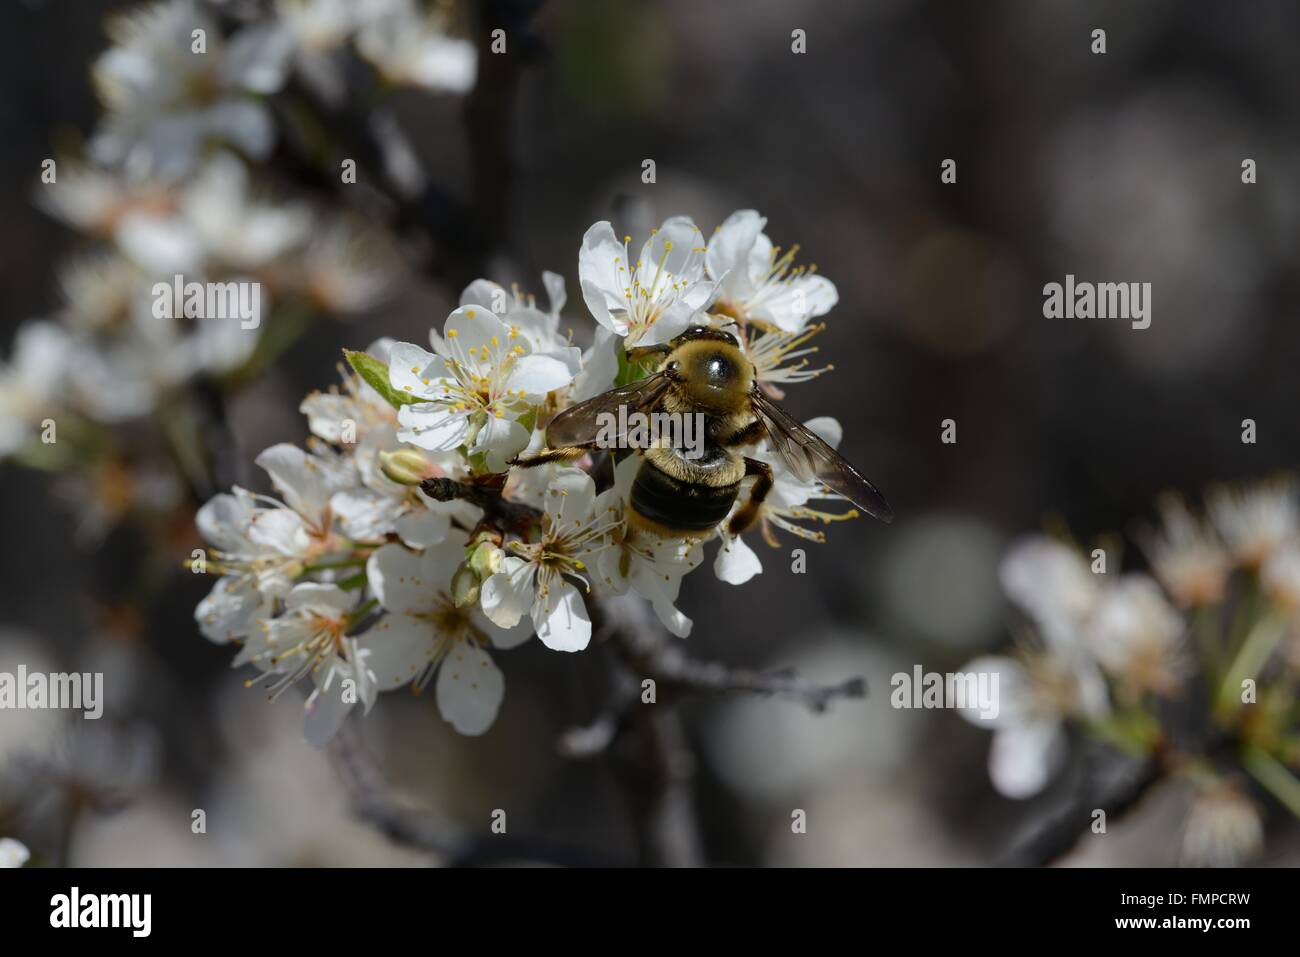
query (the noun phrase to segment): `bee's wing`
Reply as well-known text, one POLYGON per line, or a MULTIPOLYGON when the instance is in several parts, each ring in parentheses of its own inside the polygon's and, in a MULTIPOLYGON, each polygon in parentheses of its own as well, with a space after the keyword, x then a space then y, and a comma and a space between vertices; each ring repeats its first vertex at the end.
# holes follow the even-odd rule
MULTIPOLYGON (((549 447, 556 448, 587 445, 595 441, 608 421, 626 426, 629 415, 634 412, 649 412, 673 381, 666 372, 659 372, 634 383, 608 391, 562 411, 553 418, 546 429, 546 442, 549 447), (626 408, 625 416, 619 417, 620 408, 626 408), (604 419, 606 415, 615 416, 613 420, 604 419)), ((620 428, 615 434, 619 439, 624 437, 620 428)))
POLYGON ((893 520, 893 511, 881 493, 845 459, 822 439, 796 420, 755 386, 751 393, 751 402, 754 413, 764 426, 771 444, 798 479, 805 482, 815 479, 846 498, 869 514, 887 523, 893 520))

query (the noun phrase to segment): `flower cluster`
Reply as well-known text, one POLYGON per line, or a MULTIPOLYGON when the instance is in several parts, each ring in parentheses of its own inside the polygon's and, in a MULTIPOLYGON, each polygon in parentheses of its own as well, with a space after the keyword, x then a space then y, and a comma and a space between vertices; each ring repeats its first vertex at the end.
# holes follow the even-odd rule
MULTIPOLYGON (((684 638, 693 624, 676 606, 683 577, 701 564, 708 538, 717 538, 716 575, 738 585, 762 570, 756 552, 721 524, 711 537, 664 537, 628 522, 630 493, 640 459, 631 453, 598 469, 592 457, 526 469, 510 464, 523 451, 540 448, 549 419, 575 403, 653 372, 629 358, 629 348, 670 341, 691 325, 710 324, 730 330, 755 362, 762 387, 809 378, 807 342, 837 298, 833 284, 774 248, 757 213, 745 210, 728 217, 707 242, 687 217, 669 218, 633 256, 604 221, 587 230, 578 257, 583 300, 598 325, 592 346, 579 349, 561 329, 568 296, 562 276, 544 274, 547 302, 484 279, 472 283, 427 346, 383 340, 348 355, 342 386, 310 395, 301 403, 311 434, 305 449, 279 444, 257 457, 279 497, 259 496, 238 487, 202 508, 198 526, 212 546, 192 566, 221 576, 195 614, 203 633, 213 641, 240 644, 235 663, 253 665, 273 694, 309 677, 315 686, 308 701, 307 734, 316 744, 328 740, 354 705, 369 710, 378 692, 409 684, 418 692, 434 682, 439 712, 463 734, 483 733, 496 716, 505 683, 490 653, 536 637, 551 650, 580 651, 592 640, 591 593, 634 594, 648 602, 668 630, 684 638)), ((824 536, 810 525, 857 514, 819 484, 798 480, 763 442, 752 453, 771 464, 775 480, 754 528, 774 546, 778 529, 812 541, 824 536)), ((839 423, 825 418, 807 423, 833 445, 840 439, 839 423)))
MULTIPOLYGON (((300 86, 328 104, 344 94, 343 69, 349 56, 367 60, 386 87, 413 85, 437 92, 464 92, 475 80, 475 47, 446 34, 441 14, 427 14, 412 0, 284 0, 236 9, 192 0, 165 0, 112 15, 105 24, 112 45, 95 61, 91 75, 104 110, 83 152, 46 159, 33 195, 37 204, 81 238, 78 248, 58 270, 61 303, 47 316, 21 325, 7 360, 0 360, 0 457, 81 476, 101 471, 120 478, 112 487, 133 490, 103 504, 102 512, 120 512, 133 504, 178 498, 177 475, 170 496, 145 495, 137 460, 159 460, 154 436, 122 453, 122 427, 152 418, 191 485, 204 452, 191 391, 198 382, 224 391, 253 378, 319 314, 345 318, 372 307, 389 295, 399 274, 396 245, 388 230, 357 214, 338 212, 298 198, 283 181, 260 181, 279 132, 274 97, 296 98, 300 86), (185 301, 194 288, 222 298, 197 299, 185 301), (252 311, 232 315, 235 294, 252 311)), ((285 99, 277 114, 299 115, 285 99)), ((122 517, 105 513, 101 526, 122 517)), ((92 486, 110 487, 103 475, 92 486)))
POLYGON ((999 569, 1004 591, 1030 625, 1013 655, 980 657, 962 670, 999 675, 1000 703, 998 717, 987 720, 971 709, 962 712, 973 723, 994 728, 988 766, 994 787, 1007 797, 1027 798, 1043 790, 1064 762, 1070 728, 1156 763, 1162 773, 1191 781, 1198 795, 1188 819, 1185 852, 1190 863, 1238 863, 1259 845, 1261 820, 1244 782, 1252 779, 1300 817, 1300 783, 1291 772, 1300 765, 1300 737, 1289 690, 1300 677, 1300 506, 1292 480, 1279 479, 1248 487, 1218 487, 1208 493, 1205 516, 1194 514, 1180 497, 1169 495, 1160 502, 1161 522, 1139 538, 1151 573, 1108 570, 1105 547, 1086 553, 1076 545, 1040 535, 1013 545, 999 569), (1238 839, 1226 842, 1210 833, 1229 816, 1238 839))

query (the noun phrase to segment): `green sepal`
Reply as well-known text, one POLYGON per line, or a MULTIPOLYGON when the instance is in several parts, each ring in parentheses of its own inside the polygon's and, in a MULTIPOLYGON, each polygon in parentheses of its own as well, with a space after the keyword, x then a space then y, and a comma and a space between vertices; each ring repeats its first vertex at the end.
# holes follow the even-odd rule
POLYGON ((345 357, 352 369, 386 401, 395 408, 417 403, 425 400, 407 393, 394 389, 390 382, 388 364, 364 352, 358 351, 344 350, 345 357))

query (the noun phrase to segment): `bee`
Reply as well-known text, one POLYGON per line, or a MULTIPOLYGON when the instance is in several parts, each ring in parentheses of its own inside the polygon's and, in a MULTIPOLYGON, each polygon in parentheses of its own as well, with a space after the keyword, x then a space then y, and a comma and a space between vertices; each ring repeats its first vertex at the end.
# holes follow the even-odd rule
POLYGON ((556 415, 546 428, 546 449, 520 455, 511 463, 526 467, 576 458, 596 446, 612 415, 625 422, 634 413, 703 414, 705 423, 702 447, 689 456, 682 449, 658 443, 637 451, 644 457, 632 486, 628 523, 663 537, 708 538, 729 515, 745 478, 755 478, 746 501, 729 520, 728 531, 735 536, 752 526, 773 484, 772 468, 766 463, 738 451, 765 438, 797 478, 806 482, 814 479, 877 518, 890 523, 894 514, 882 494, 833 448, 770 399, 759 387, 753 367, 733 335, 718 329, 695 325, 666 344, 629 349, 630 362, 662 356, 658 370, 647 377, 572 406, 556 415))

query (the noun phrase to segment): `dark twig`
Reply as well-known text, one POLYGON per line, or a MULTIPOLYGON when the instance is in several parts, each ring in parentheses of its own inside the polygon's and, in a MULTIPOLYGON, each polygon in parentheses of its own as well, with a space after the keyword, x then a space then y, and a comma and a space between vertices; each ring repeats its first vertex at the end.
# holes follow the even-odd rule
POLYGON ((561 744, 571 748, 576 742, 586 756, 602 743, 608 747, 621 727, 629 730, 630 754, 619 755, 620 776, 636 820, 642 863, 654 866, 696 866, 706 862, 694 808, 693 781, 695 763, 672 691, 741 691, 788 695, 821 712, 837 697, 862 697, 867 690, 861 677, 829 687, 800 682, 789 671, 762 673, 694 660, 676 648, 658 623, 652 620, 647 604, 630 595, 603 600, 589 600, 596 632, 613 646, 621 675, 614 699, 593 725, 568 734, 561 744), (638 707, 638 689, 646 677, 656 682, 653 703, 638 707))
POLYGON ((841 698, 863 698, 867 692, 865 680, 859 676, 836 684, 822 685, 799 679, 791 669, 759 671, 699 660, 688 655, 668 638, 657 622, 651 622, 645 601, 616 599, 604 603, 605 622, 621 653, 636 672, 672 689, 721 693, 739 691, 792 698, 817 713, 824 712, 834 700, 841 698))
POLYGON ((1082 836, 1090 832, 1096 810, 1103 810, 1108 821, 1116 820, 1135 806, 1161 777, 1160 762, 1155 759, 1136 761, 1121 760, 1111 751, 1104 758, 1096 749, 1105 747, 1092 742, 1076 768, 1074 785, 1068 798, 1031 827, 998 862, 999 867, 1038 867, 1050 864, 1071 850, 1082 836))

